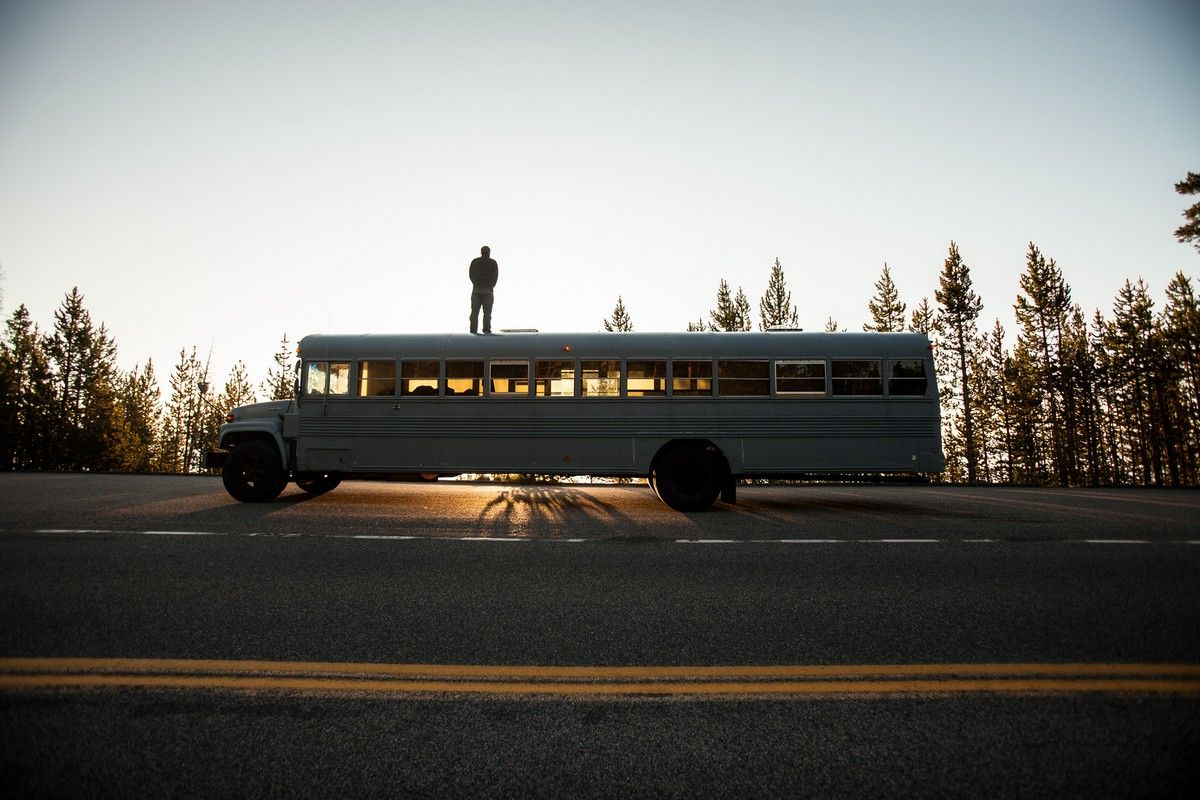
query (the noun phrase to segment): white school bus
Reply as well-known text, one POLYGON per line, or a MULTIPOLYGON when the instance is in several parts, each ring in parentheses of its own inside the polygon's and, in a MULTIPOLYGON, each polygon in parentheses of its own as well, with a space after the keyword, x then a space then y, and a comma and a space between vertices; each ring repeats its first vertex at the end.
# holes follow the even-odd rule
POLYGON ((296 398, 235 408, 219 431, 219 451, 210 454, 209 466, 221 467, 226 489, 238 500, 256 502, 274 500, 290 480, 311 493, 330 491, 344 478, 387 479, 415 475, 430 477, 468 472, 644 477, 666 504, 683 512, 707 509, 719 498, 732 503, 739 478, 882 473, 935 473, 943 469, 937 388, 929 341, 920 334, 772 331, 761 333, 549 333, 366 335, 311 335, 300 340, 296 398))

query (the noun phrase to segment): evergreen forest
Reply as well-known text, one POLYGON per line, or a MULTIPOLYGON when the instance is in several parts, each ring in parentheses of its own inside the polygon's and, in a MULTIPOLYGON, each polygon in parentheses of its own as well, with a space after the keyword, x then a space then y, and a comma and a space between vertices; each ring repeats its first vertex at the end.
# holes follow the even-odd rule
MULTIPOLYGON (((1051 256, 1029 242, 1011 313, 984 321, 984 300, 974 290, 970 269, 952 240, 931 292, 905 303, 886 262, 864 307, 864 331, 917 331, 933 342, 941 397, 946 473, 933 479, 947 482, 1071 486, 1200 486, 1200 306, 1192 279, 1180 270, 1159 295, 1139 277, 1115 288, 1111 309, 1087 312, 1073 301, 1069 280, 1051 256)), ((293 344, 284 335, 261 384, 253 385, 246 364, 238 362, 222 383, 215 382, 194 348, 182 351, 163 385, 152 361, 125 372, 117 366, 117 345, 103 323, 94 322, 77 287, 64 296, 49 328, 43 331, 24 304, 7 316, 0 337, 0 470, 203 473, 204 457, 229 409, 258 400, 286 399, 292 393, 293 344)), ((720 280, 713 309, 686 324, 686 331, 741 331, 798 326, 781 262, 775 259, 755 316, 745 290, 720 280)), ((1200 202, 1183 212, 1187 221, 1174 235, 1200 251, 1200 202)), ((612 313, 602 324, 606 331, 632 331, 635 322, 620 296, 612 313)), ((1175 187, 1181 195, 1200 194, 1200 174, 1192 173, 1175 187)), ((824 330, 841 331, 838 321, 827 319, 824 330)))

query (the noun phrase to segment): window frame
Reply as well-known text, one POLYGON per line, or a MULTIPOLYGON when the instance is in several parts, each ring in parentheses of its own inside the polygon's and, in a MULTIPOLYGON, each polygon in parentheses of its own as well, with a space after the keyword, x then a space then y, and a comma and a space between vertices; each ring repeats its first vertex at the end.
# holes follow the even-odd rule
POLYGON ((313 359, 302 362, 304 366, 303 373, 302 398, 344 398, 356 396, 352 392, 356 384, 354 371, 355 367, 355 360, 313 359), (333 375, 332 365, 344 365, 346 369, 346 379, 347 387, 345 392, 331 393, 330 388, 333 375), (321 392, 312 392, 309 378, 311 367, 319 364, 324 365, 324 381, 321 392))
MULTIPOLYGON (((604 399, 619 398, 624 397, 624 379, 625 373, 624 360, 618 357, 608 358, 581 358, 577 360, 577 398, 604 399), (584 363, 615 363, 617 367, 616 392, 612 394, 588 394, 585 390, 586 382, 584 363)), ((607 378, 598 378, 595 380, 612 380, 607 378)))
MULTIPOLYGON (((398 360, 396 396, 402 398, 426 398, 440 396, 441 392, 441 376, 443 372, 442 360, 433 358, 403 358, 398 360), (431 379, 434 381, 433 392, 424 392, 420 393, 405 391, 405 383, 406 379, 405 364, 423 364, 432 363, 437 365, 436 375, 431 379)), ((428 381, 429 377, 417 377, 412 380, 428 381)))
POLYGON ((399 363, 397 359, 358 359, 355 363, 356 370, 354 383, 356 390, 354 396, 365 399, 393 399, 398 396, 397 392, 399 387, 399 363), (391 379, 392 391, 386 394, 363 394, 364 381, 372 381, 376 382, 387 381, 387 378, 363 378, 363 367, 368 364, 385 365, 389 363, 392 367, 392 375, 391 379))
POLYGON ((744 399, 772 397, 772 374, 771 359, 763 357, 764 358, 716 358, 716 375, 717 379, 716 396, 744 399), (721 375, 723 364, 762 364, 765 368, 765 376, 761 378, 739 378, 731 376, 727 378, 721 375), (730 382, 739 381, 749 381, 762 382, 766 389, 766 393, 747 394, 727 393, 721 389, 721 380, 730 382))
MULTIPOLYGON (((670 367, 671 359, 667 357, 639 357, 624 359, 622 375, 622 397, 645 399, 663 399, 669 397, 671 386, 670 367), (629 377, 629 363, 660 363, 663 368, 663 389, 661 393, 647 394, 630 394, 628 385, 629 377)), ((646 380, 644 377, 638 380, 646 380)))
MULTIPOLYGON (((706 398, 716 398, 717 383, 716 378, 716 358, 687 358, 669 359, 669 374, 668 379, 669 397, 706 398), (675 363, 709 363, 709 389, 707 393, 691 393, 677 394, 675 384, 676 377, 675 372, 675 363)), ((702 376, 696 376, 689 379, 700 380, 702 376)))
MULTIPOLYGON (((785 358, 772 361, 772 375, 773 391, 776 396, 791 397, 825 398, 830 396, 830 370, 828 360, 823 358, 785 358), (820 364, 822 368, 822 389, 818 391, 781 390, 778 386, 779 379, 778 368, 781 365, 807 365, 810 364, 820 364)), ((815 380, 815 378, 790 378, 786 377, 782 380, 815 380)))
POLYGON ((885 397, 884 389, 883 364, 884 358, 829 358, 829 378, 830 396, 837 398, 851 398, 860 399, 885 397), (834 365, 841 363, 861 363, 875 364, 876 372, 875 378, 845 377, 839 377, 834 374, 835 369, 834 365), (861 393, 840 393, 836 391, 837 381, 848 381, 862 383, 874 381, 878 388, 877 392, 861 393))
POLYGON ((897 358, 887 360, 886 373, 887 373, 886 382, 887 396, 891 397, 920 399, 928 396, 930 376, 930 371, 927 367, 927 360, 923 358, 897 358), (903 362, 914 362, 920 364, 922 373, 920 377, 903 376, 898 378, 894 375, 895 366, 903 362), (894 381, 915 382, 920 381, 924 384, 921 393, 894 393, 891 387, 894 381))
POLYGON ((487 359, 454 358, 456 359, 442 359, 441 376, 439 384, 440 396, 454 398, 472 399, 484 397, 487 386, 487 359), (478 364, 480 368, 478 376, 457 377, 453 380, 478 380, 478 391, 474 394, 469 394, 458 392, 451 393, 449 383, 451 379, 450 374, 452 364, 478 364))
POLYGON ((486 360, 486 388, 488 397, 517 398, 532 396, 533 384, 531 377, 530 359, 512 359, 499 358, 486 360), (504 392, 493 391, 493 369, 495 365, 510 366, 523 365, 525 370, 524 378, 526 385, 524 391, 504 392))
POLYGON ((569 358, 535 358, 533 360, 533 396, 537 398, 554 399, 561 400, 579 397, 579 377, 580 371, 577 360, 569 358), (544 394, 539 391, 542 380, 564 380, 560 378, 543 378, 539 371, 539 364, 569 364, 572 372, 571 385, 571 394, 544 394))

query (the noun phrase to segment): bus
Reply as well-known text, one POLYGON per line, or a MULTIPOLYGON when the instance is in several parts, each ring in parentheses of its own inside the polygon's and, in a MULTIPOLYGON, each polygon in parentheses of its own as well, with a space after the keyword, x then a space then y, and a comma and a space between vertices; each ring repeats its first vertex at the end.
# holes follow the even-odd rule
POLYGON ((290 481, 313 494, 333 490, 344 478, 385 480, 487 473, 644 478, 667 505, 682 512, 709 509, 718 498, 734 503, 739 479, 900 473, 923 474, 943 471, 937 384, 929 339, 914 333, 835 333, 774 330, 765 332, 597 333, 502 332, 498 334, 307 335, 299 342, 295 398, 234 408, 219 432, 219 450, 209 453, 208 466, 221 469, 225 487, 237 501, 260 502, 274 500, 290 481))

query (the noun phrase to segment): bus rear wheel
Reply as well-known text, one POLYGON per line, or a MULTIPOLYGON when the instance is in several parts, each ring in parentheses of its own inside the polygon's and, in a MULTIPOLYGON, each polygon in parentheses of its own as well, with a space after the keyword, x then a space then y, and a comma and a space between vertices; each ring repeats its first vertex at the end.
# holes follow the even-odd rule
POLYGON ((706 510, 712 506, 720 492, 724 475, 718 453, 700 445, 675 446, 664 453, 656 460, 649 477, 649 481, 662 501, 677 511, 686 512, 706 510))
POLYGON ((223 484, 230 495, 241 502, 265 502, 275 499, 283 490, 287 482, 287 477, 282 467, 278 450, 273 444, 263 440, 252 440, 236 445, 229 454, 222 472, 223 484))

